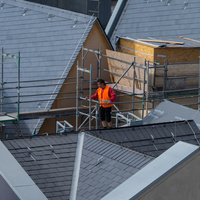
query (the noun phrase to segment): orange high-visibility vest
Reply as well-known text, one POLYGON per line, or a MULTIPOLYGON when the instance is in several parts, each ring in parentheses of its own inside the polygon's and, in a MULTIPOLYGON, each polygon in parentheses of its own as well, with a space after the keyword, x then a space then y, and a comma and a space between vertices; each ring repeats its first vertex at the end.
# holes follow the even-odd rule
MULTIPOLYGON (((110 97, 109 96, 109 89, 110 87, 109 86, 105 86, 103 93, 102 95, 102 88, 98 88, 98 98, 100 103, 107 103, 107 101, 108 101, 112 98, 110 97)), ((105 108, 107 107, 111 107, 115 104, 110 104, 106 105, 99 105, 105 108)))

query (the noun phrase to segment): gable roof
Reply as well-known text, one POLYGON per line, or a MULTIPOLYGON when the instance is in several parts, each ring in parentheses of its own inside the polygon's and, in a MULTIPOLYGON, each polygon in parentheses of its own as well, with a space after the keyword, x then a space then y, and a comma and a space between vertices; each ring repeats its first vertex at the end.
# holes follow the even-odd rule
MULTIPOLYGON (((189 144, 182 142, 178 142, 160 156, 154 160, 142 169, 137 173, 131 177, 126 181, 107 195, 101 199, 104 200, 108 200, 112 199, 119 200, 126 200, 135 199, 146 190, 168 174, 174 169, 181 164, 199 150, 199 146, 189 144)), ((175 192, 178 194, 174 194, 180 199, 187 199, 183 196, 185 192, 183 191, 182 195, 181 193, 175 192)), ((188 183, 186 183, 186 187, 188 187, 188 183)), ((176 199, 176 196, 173 196, 174 199, 176 199)), ((170 186, 168 183, 168 188, 170 188, 170 186)), ((191 197, 191 193, 189 196, 191 197)), ((148 195, 147 198, 148 200, 148 195)), ((149 198, 152 199, 154 198, 149 198)))
POLYGON ((150 124, 157 123, 168 122, 184 120, 194 120, 194 121, 199 129, 200 129, 200 111, 178 104, 172 102, 167 100, 164 100, 158 105, 146 116, 142 119, 143 124, 150 124))
POLYGON ((93 199, 100 199, 120 184, 145 166, 154 159, 153 157, 137 152, 104 140, 98 138, 84 133, 79 133, 79 138, 77 133, 70 133, 66 135, 37 136, 30 138, 25 138, 8 140, 4 140, 3 143, 42 191, 48 199, 68 199, 73 195, 82 200, 90 198, 93 199))
POLYGON ((41 190, 45 195, 49 199, 69 199, 73 170, 74 166, 75 154, 77 144, 78 136, 77 134, 71 134, 67 135, 60 135, 42 136, 30 138, 26 138, 9 140, 2 141, 15 158, 41 190))
POLYGON ((200 131, 196 125, 194 121, 190 120, 188 121, 184 121, 170 122, 162 123, 147 125, 140 125, 131 127, 119 128, 114 128, 110 130, 94 130, 87 133, 94 135, 98 137, 115 143, 134 150, 156 157, 160 155, 176 143, 176 142, 181 141, 187 142, 195 145, 199 145, 200 137, 200 131))
POLYGON ((181 42, 186 43, 177 47, 194 46, 199 46, 200 43, 181 39, 179 36, 200 40, 199 31, 200 33, 199 27, 200 23, 197 19, 200 17, 199 10, 200 6, 200 2, 195 0, 187 1, 176 0, 170 1, 146 0, 140 1, 142 0, 119 0, 115 10, 106 28, 106 33, 109 33, 113 46, 115 46, 116 37, 128 37, 134 39, 156 39, 181 42))
POLYGON ((147 164, 153 160, 153 158, 144 154, 139 153, 120 146, 92 136, 86 134, 84 140, 84 144, 82 154, 80 169, 79 182, 77 192, 77 199, 85 200, 92 199, 100 199, 126 180, 131 176, 136 173, 141 169, 147 164))
POLYGON ((30 177, 28 175, 25 171, 15 159, 5 146, 4 146, 2 142, 0 140, 0 152, 1 150, 0 158, 1 162, 0 169, 0 186, 1 184, 0 191, 0 199, 24 200, 28 199, 33 200, 37 199, 41 199, 48 200, 45 196, 30 177))
MULTIPOLYGON (((18 51, 20 51, 21 58, 20 69, 20 79, 21 83, 20 87, 20 112, 37 111, 50 109, 56 97, 75 61, 87 37, 96 21, 95 17, 77 13, 70 11, 50 7, 20 0, 8 0, 2 3, 1 2, 0 19, 0 27, 1 25, 0 41, 5 53, 18 56, 18 51)), ((18 73, 15 59, 7 58, 4 63, 4 82, 6 83, 4 86, 4 100, 5 106, 3 111, 9 113, 17 112, 17 79, 18 73)), ((36 132, 39 130, 44 120, 33 119, 35 120, 20 121, 22 133, 25 135, 31 135, 36 127, 36 132)), ((14 131, 12 124, 7 124, 5 131, 7 135, 14 131)))

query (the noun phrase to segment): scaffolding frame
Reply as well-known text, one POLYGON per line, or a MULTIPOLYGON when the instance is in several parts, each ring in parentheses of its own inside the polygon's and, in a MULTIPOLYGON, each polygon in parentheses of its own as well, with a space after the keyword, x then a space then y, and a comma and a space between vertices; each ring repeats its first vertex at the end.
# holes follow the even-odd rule
MULTIPOLYGON (((77 61, 77 72, 76 93, 76 131, 77 131, 86 124, 86 121, 89 120, 89 130, 91 130, 91 123, 92 119, 96 119, 96 130, 98 127, 98 108, 100 103, 91 99, 92 81, 92 65, 90 65, 90 70, 85 69, 84 66, 84 60, 88 53, 89 52, 94 53, 97 59, 97 78, 98 80, 101 76, 101 71, 103 70, 108 71, 106 70, 101 68, 101 60, 102 56, 116 60, 122 62, 126 62, 124 63, 129 64, 129 67, 125 70, 123 74, 120 74, 120 78, 116 81, 112 87, 114 89, 123 77, 127 77, 127 73, 132 67, 133 69, 133 86, 136 79, 143 82, 143 101, 145 98, 145 85, 148 84, 148 79, 146 82, 145 77, 146 71, 149 73, 149 61, 148 63, 148 67, 139 65, 135 62, 135 57, 132 63, 125 60, 114 58, 104 54, 102 54, 101 49, 101 47, 99 51, 87 48, 86 49, 83 45, 82 50, 82 68, 79 67, 79 63, 77 61), (83 92, 83 84, 81 80, 81 91, 80 90, 81 97, 79 97, 79 78, 84 81, 84 73, 88 73, 90 74, 90 78, 89 83, 90 83, 89 88, 89 112, 85 113, 78 111, 79 105, 79 100, 87 100, 82 96, 83 92), (144 80, 142 80, 138 78, 136 78, 135 73, 135 68, 136 66, 144 70, 144 80), (87 116, 87 117, 79 127, 78 126, 78 118, 80 115, 87 116), (92 102, 96 103, 95 109, 91 110, 91 104, 92 102), (81 77, 79 77, 79 71, 83 72, 81 77), (91 115, 95 112, 95 116, 91 115)), ((126 111, 127 117, 124 116, 120 111, 116 105, 114 103, 114 106, 118 113, 120 113, 117 118, 117 127, 119 118, 120 117, 124 119, 126 118, 127 123, 131 122, 130 121, 130 116, 137 120, 140 119, 133 113, 127 113, 126 111)), ((132 97, 134 101, 134 86, 133 88, 133 92, 132 97)), ((132 111, 134 111, 133 108, 134 108, 134 104, 132 101, 132 107, 133 105, 132 111)), ((143 110, 142 115, 144 115, 144 104, 143 106, 143 110)), ((149 76, 149 74, 148 73, 147 77, 149 76)), ((146 95, 148 95, 148 91, 146 95)))
POLYGON ((2 64, 1 69, 2 67, 1 72, 1 112, 3 112, 3 101, 4 97, 3 94, 4 88, 4 84, 7 84, 4 81, 4 63, 7 58, 9 58, 14 59, 17 65, 18 76, 17 95, 18 93, 17 98, 17 121, 19 126, 19 120, 20 104, 20 51, 18 52, 18 56, 12 55, 8 53, 4 53, 3 48, 2 46, 2 64))
MULTIPOLYGON (((169 98, 169 94, 184 92, 188 92, 188 89, 171 90, 167 90, 167 80, 174 77, 169 77, 167 74, 169 64, 166 58, 163 65, 161 65, 155 61, 156 62, 152 62, 145 59, 144 65, 142 67, 136 63, 134 56, 134 60, 132 63, 128 61, 102 54, 102 51, 96 50, 91 49, 82 47, 82 68, 84 65, 84 60, 88 52, 94 53, 97 59, 97 79, 101 77, 101 74, 98 72, 105 71, 120 76, 113 86, 113 89, 123 77, 131 78, 133 81, 133 86, 135 86, 135 80, 142 82, 143 86, 143 90, 141 94, 139 94, 143 96, 141 101, 135 101, 135 98, 138 94, 135 93, 135 87, 133 87, 132 93, 127 93, 123 91, 125 94, 120 96, 132 95, 132 102, 117 102, 113 105, 118 110, 113 112, 117 113, 117 121, 120 117, 129 123, 130 121, 129 117, 131 116, 137 120, 141 119, 135 115, 134 116, 134 111, 138 110, 142 110, 142 119, 144 116, 144 110, 146 110, 146 114, 150 110, 154 108, 154 102, 160 102, 164 99, 175 100, 185 98, 193 98, 195 95, 173 98, 169 98), (115 72, 110 71, 101 67, 101 61, 102 56, 103 57, 125 63, 130 65, 123 74, 119 74, 115 72), (149 87, 155 88, 155 80, 157 76, 155 71, 158 69, 163 69, 163 87, 162 91, 157 91, 157 95, 155 97, 155 92, 150 92, 149 87), (125 104, 127 103, 132 104, 132 109, 120 111, 116 105, 121 103, 125 104), (144 75, 143 79, 137 79, 135 69, 137 67, 144 69, 144 75), (149 70, 153 68, 154 70, 153 86, 149 84, 149 70), (126 74, 132 66, 133 68, 133 77, 127 76, 126 74), (142 103, 142 109, 135 109, 134 106, 135 103, 142 103), (130 111, 132 111, 133 117, 130 113, 126 118, 125 115, 130 111), (153 103, 151 108, 147 107, 149 102, 153 103), (86 51, 86 54, 83 52, 86 51), (121 112, 125 112, 124 114, 121 112)), ((193 75, 190 75, 185 78, 199 77, 199 87, 192 90, 198 91, 198 107, 200 103, 200 76, 193 75)), ((89 114, 84 115, 89 117, 84 120, 83 125, 87 119, 96 118, 92 115, 96 108, 99 103, 94 101, 90 99, 90 102, 96 103, 96 107, 94 108, 93 112, 89 112, 89 114)), ((200 75, 200 56, 199 58, 199 75, 200 75)), ((85 100, 84 96, 79 98, 82 100, 85 100)), ((195 103, 193 104, 186 104, 189 105, 196 105, 195 103)), ((185 64, 189 64, 191 63, 182 63, 185 64)), ((89 124, 89 130, 91 127, 89 124)), ((192 63, 193 65, 197 63, 192 63)), ((97 124, 96 127, 97 129, 97 124)))
MULTIPOLYGON (((144 115, 144 111, 148 112, 150 110, 154 108, 154 103, 159 102, 166 98, 173 101, 177 99, 198 97, 198 104, 194 103, 186 104, 184 105, 196 105, 200 106, 200 76, 196 75, 189 75, 183 77, 185 78, 193 78, 191 77, 199 78, 199 86, 195 88, 174 90, 167 90, 167 80, 175 77, 170 77, 167 73, 169 64, 166 59, 165 62, 162 66, 158 63, 145 60, 145 62, 142 68, 144 71, 144 76, 140 79, 136 77, 136 73, 135 71, 136 67, 142 67, 136 63, 135 59, 131 62, 103 54, 101 48, 97 50, 90 49, 83 46, 82 49, 82 65, 80 68, 77 63, 78 72, 81 72, 81 76, 77 75, 76 77, 66 78, 67 79, 73 79, 82 78, 80 83, 76 81, 72 83, 67 83, 61 84, 77 84, 76 91, 71 93, 76 93, 76 96, 74 97, 57 98, 56 100, 65 100, 72 99, 81 100, 81 104, 85 100, 84 93, 87 90, 91 94, 92 87, 94 82, 101 77, 101 72, 104 71, 113 74, 118 75, 119 79, 114 83, 113 88, 119 83, 122 78, 127 78, 132 79, 134 87, 136 81, 140 81, 143 85, 143 89, 141 92, 141 94, 135 93, 135 87, 132 88, 132 92, 125 92, 124 90, 124 95, 118 95, 123 97, 128 96, 132 96, 132 101, 124 102, 115 102, 114 108, 117 109, 112 112, 120 114, 118 119, 126 113, 130 111, 134 115, 134 111, 141 110, 143 119, 144 115), (94 53, 97 59, 97 70, 96 79, 84 80, 84 73, 91 72, 92 76, 92 65, 90 70, 85 71, 84 66, 84 60, 89 52, 94 53), (130 64, 123 74, 118 73, 110 71, 101 67, 102 57, 109 59, 113 59, 126 64, 130 64), (163 69, 163 76, 159 76, 163 78, 163 87, 162 91, 152 92, 149 89, 149 87, 155 87, 156 70, 160 68, 163 69), (149 70, 153 68, 154 70, 154 81, 153 85, 149 86, 149 70), (132 104, 132 109, 122 110, 118 110, 117 105, 123 104, 132 104), (190 91, 194 92, 188 96, 174 97, 175 94, 180 94, 181 91, 186 93, 190 91), (137 95, 142 95, 142 101, 136 101, 135 99, 137 95), (141 103, 142 105, 141 109, 136 108, 135 103, 141 103), (132 68, 133 72, 132 76, 127 75, 127 72, 132 68), (89 89, 84 87, 84 83, 88 82, 90 86, 89 89), (152 107, 150 109, 148 106, 149 101, 152 103, 152 107), (79 89, 79 84, 81 85, 79 89), (170 99, 170 94, 172 96, 170 99)), ((20 53, 16 56, 4 53, 2 47, 2 63, 1 98, 1 109, 3 112, 3 104, 12 104, 17 103, 18 107, 17 118, 19 124, 20 114, 20 103, 26 103, 38 101, 38 100, 20 102, 20 88, 43 87, 48 87, 48 85, 41 84, 34 86, 26 86, 20 87, 20 83, 24 82, 25 83, 48 81, 53 79, 40 80, 20 81, 20 53), (3 66, 4 62, 7 57, 13 58, 17 61, 18 65, 18 82, 10 82, 6 84, 13 83, 18 83, 18 87, 17 101, 10 103, 4 103, 3 99, 8 97, 4 97, 3 92, 6 89, 13 89, 13 87, 4 87, 5 83, 3 79, 3 66)), ((89 122, 89 128, 91 131, 91 121, 96 118, 96 130, 98 127, 98 110, 99 102, 89 99, 89 104, 89 112, 81 111, 77 103, 76 106, 76 111, 74 115, 76 116, 76 124, 78 124, 77 121, 79 115, 86 116, 86 119, 82 122, 80 127, 76 127, 78 130, 89 122), (92 111, 93 106, 92 103, 96 104, 95 105, 92 111)), ((50 94, 42 94, 38 95, 26 95, 29 96, 33 96, 48 95, 50 94)), ((199 75, 200 73, 200 56, 199 58, 199 75)), ((174 78, 183 78, 182 76, 177 76, 174 78)), ((45 99, 41 101, 49 101, 49 99, 45 99)), ((56 116, 59 114, 51 114, 56 116)), ((181 63, 184 64, 190 64, 190 63, 181 63)), ((134 118, 134 116, 130 115, 131 117, 134 118)), ((126 119, 130 120, 127 116, 126 119)), ((57 83, 52 85, 58 85, 57 83)), ((61 94, 60 91, 58 94, 61 94)), ((191 63, 194 64, 198 63, 191 63)), ((66 94, 68 93, 61 93, 66 94)))

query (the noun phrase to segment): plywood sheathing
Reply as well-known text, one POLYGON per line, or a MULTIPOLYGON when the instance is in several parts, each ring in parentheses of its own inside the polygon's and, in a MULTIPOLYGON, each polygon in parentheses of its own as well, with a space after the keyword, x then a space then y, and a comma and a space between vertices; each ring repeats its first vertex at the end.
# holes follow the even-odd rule
POLYGON ((150 61, 154 61, 154 47, 153 47, 149 45, 144 44, 129 40, 121 38, 120 38, 118 42, 117 50, 120 52, 127 53, 133 55, 137 57, 140 57, 150 61), (123 48, 124 47, 126 48, 123 48))
MULTIPOLYGON (((99 50, 100 47, 102 47, 102 53, 105 54, 105 49, 110 49, 110 47, 98 23, 96 22, 87 39, 84 45, 84 47, 89 48, 95 50, 99 50)), ((65 120, 67 121, 75 127, 75 116, 70 116, 66 117, 61 117, 51 118, 45 119, 45 120, 40 130, 39 134, 41 134, 45 132, 51 133, 55 133, 56 129, 56 121, 61 121, 65 120)), ((97 79, 97 59, 94 53, 88 53, 84 60, 84 68, 85 68, 89 69, 90 65, 91 63, 92 65, 92 79, 95 80, 97 79)), ((53 105, 51 109, 58 108, 76 107, 76 100, 74 99, 69 99, 65 100, 56 100, 53 105)), ((67 85, 63 85, 60 91, 60 93, 65 92, 76 92, 76 79, 66 79, 65 83, 72 83, 74 84, 67 85)), ((70 72, 69 73, 68 77, 76 77, 76 71, 77 61, 79 61, 79 66, 83 65, 82 64, 82 52, 81 50, 70 72)), ((104 57, 102 57, 101 64, 102 68, 107 69, 108 69, 107 59, 104 57)), ((76 97, 75 93, 71 94, 60 94, 56 97, 59 98, 72 97, 76 97)), ((110 82, 110 77, 109 73, 105 72, 102 71, 102 78, 109 82, 110 82)), ((96 92, 97 87, 95 82, 93 86, 94 90, 93 89, 92 93, 96 92)), ((85 80, 89 80, 89 76, 86 72, 84 75, 85 80)), ((89 91, 85 91, 83 95, 84 96, 88 96, 89 91)), ((88 88, 89 84, 84 84, 84 88, 88 88)), ((88 105, 88 102, 84 102, 85 105, 88 105)), ((79 80, 79 84, 81 82, 80 78, 79 80)))
POLYGON ((167 59, 168 63, 184 63, 199 62, 200 51, 200 47, 192 48, 194 47, 189 48, 175 47, 168 47, 162 48, 158 47, 160 48, 154 48, 154 61, 155 61, 161 64, 164 64, 164 60, 167 59))
MULTIPOLYGON (((135 58, 135 63, 139 64, 140 66, 144 66, 145 60, 144 58, 135 57, 135 56, 124 53, 112 51, 110 50, 106 50, 106 54, 111 57, 127 61, 132 62, 133 62, 135 58)), ((116 72, 122 75, 131 64, 127 64, 127 63, 112 59, 108 58, 108 66, 110 71, 112 72, 116 72)), ((135 69, 135 77, 139 79, 144 80, 144 72, 145 74, 145 81, 147 81, 147 71, 142 68, 136 66, 135 69)), ((133 88, 133 80, 132 78, 124 77, 120 80, 119 84, 126 87, 133 88)), ((144 92, 143 91, 143 82, 138 80, 135 80, 135 90, 139 90, 141 91, 140 93, 144 92)), ((153 69, 149 69, 149 85, 153 85, 153 75, 154 71, 153 69)), ((133 77, 134 71, 133 73, 134 69, 132 66, 126 74, 127 76, 132 77, 133 77)), ((113 81, 116 82, 117 82, 120 77, 120 75, 113 74, 111 73, 113 81)), ((145 91, 147 91, 147 84, 145 84, 145 91)))
MULTIPOLYGON (((199 74, 199 65, 197 64, 176 64, 172 65, 168 65, 167 68, 167 77, 175 77, 172 79, 167 79, 167 90, 174 89, 181 89, 195 87, 198 85, 199 78, 197 77, 183 77, 184 76, 198 76, 199 74), (176 76, 179 77, 181 76, 184 78, 176 78, 176 76)), ((155 82, 155 86, 158 87, 163 87, 163 82, 164 70, 163 68, 161 69, 157 69, 156 74, 157 75, 162 76, 160 77, 156 77, 155 82)))

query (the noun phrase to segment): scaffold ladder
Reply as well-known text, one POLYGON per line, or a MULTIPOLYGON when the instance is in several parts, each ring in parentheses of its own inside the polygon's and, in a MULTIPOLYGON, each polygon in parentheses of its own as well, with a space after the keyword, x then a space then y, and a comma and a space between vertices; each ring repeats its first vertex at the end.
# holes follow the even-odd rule
POLYGON ((89 130, 91 130, 91 126, 92 114, 96 109, 96 107, 92 112, 91 108, 92 109, 91 105, 92 105, 91 97, 92 85, 92 66, 90 63, 90 68, 89 70, 84 68, 80 68, 79 65, 78 61, 77 64, 77 72, 76 89, 76 131, 80 130, 79 129, 85 121, 89 119, 89 130), (78 110, 79 106, 79 100, 81 99, 85 99, 83 98, 79 98, 79 73, 80 71, 84 73, 88 73, 89 75, 89 112, 88 114, 83 112, 81 112, 78 110), (79 115, 87 116, 86 120, 85 119, 83 123, 82 123, 80 127, 78 127, 78 119, 79 115))

